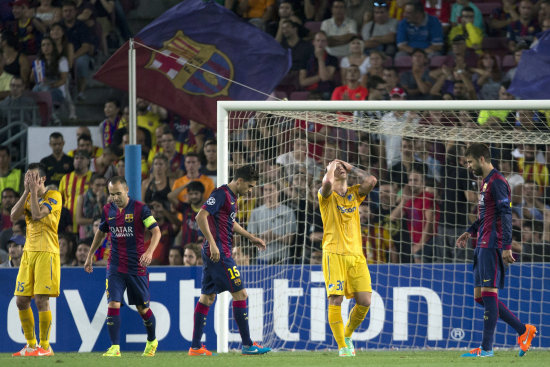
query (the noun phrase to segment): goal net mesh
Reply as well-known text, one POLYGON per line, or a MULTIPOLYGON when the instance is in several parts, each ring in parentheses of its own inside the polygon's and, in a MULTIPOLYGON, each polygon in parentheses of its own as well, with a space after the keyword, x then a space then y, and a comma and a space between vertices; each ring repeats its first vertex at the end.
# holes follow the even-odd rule
MULTIPOLYGON (((277 284, 283 293, 263 294, 263 318, 268 321, 258 330, 251 324, 253 338, 257 335, 267 346, 283 349, 335 349, 336 345, 328 327, 326 295, 320 265, 323 228, 317 196, 326 167, 333 159, 341 159, 378 177, 378 185, 359 208, 361 221, 363 250, 373 279, 372 309, 354 336, 357 348, 476 347, 481 340, 482 308, 474 303, 471 285, 473 249, 456 249, 455 240, 476 219, 480 181, 468 170, 464 152, 470 142, 480 142, 490 145, 494 165, 508 178, 512 191, 513 215, 513 250, 518 262, 510 267, 505 289, 498 295, 522 321, 534 323, 548 317, 550 293, 536 288, 539 281, 548 280, 548 272, 543 263, 550 260, 550 206, 548 165, 550 157, 549 111, 457 111, 415 110, 409 111, 345 111, 337 112, 277 111, 229 112, 229 178, 237 167, 252 163, 260 170, 260 181, 251 194, 238 200, 238 221, 244 228, 266 240, 268 250, 260 252, 243 239, 236 238, 242 275, 247 288, 270 288, 277 284), (397 314, 397 291, 392 289, 412 277, 420 286, 434 290, 443 303, 443 310, 451 309, 454 315, 444 315, 443 338, 431 335, 433 327, 425 323, 431 317, 428 297, 408 296, 408 313, 403 317, 397 314), (541 303, 527 309, 517 302, 516 296, 537 298, 541 303), (261 272, 247 271, 247 264, 261 266, 261 272), (520 266, 525 263, 532 264, 526 277, 520 266), (281 279, 293 279, 290 283, 281 284, 281 279), (394 323, 406 322, 400 329, 394 323)), ((495 346, 511 347, 516 334, 512 328, 499 321, 495 346)), ((345 322, 354 300, 344 302, 342 312, 345 322)), ((240 341, 235 323, 231 320, 232 342, 240 341)), ((550 346, 549 337, 542 335, 538 346, 550 346)), ((349 185, 357 184, 360 180, 351 174, 349 185)), ((251 296, 250 307, 255 307, 251 296)))

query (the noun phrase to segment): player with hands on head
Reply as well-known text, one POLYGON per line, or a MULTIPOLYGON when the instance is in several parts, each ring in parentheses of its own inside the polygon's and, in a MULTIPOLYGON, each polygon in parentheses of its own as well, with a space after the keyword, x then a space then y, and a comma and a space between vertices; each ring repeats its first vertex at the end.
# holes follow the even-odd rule
POLYGON ((506 268, 508 264, 515 262, 511 249, 512 241, 512 224, 511 191, 507 181, 502 174, 492 166, 489 146, 479 143, 472 143, 466 150, 465 154, 468 166, 476 176, 483 178, 479 195, 478 216, 475 222, 457 239, 456 244, 459 248, 464 248, 471 237, 477 237, 477 243, 475 247, 473 268, 474 276, 474 297, 476 302, 485 307, 482 340, 481 346, 462 355, 462 357, 493 357, 493 340, 498 317, 499 317, 518 332, 519 356, 522 357, 529 349, 537 330, 535 326, 522 323, 498 298, 498 289, 503 288, 506 268))
POLYGON ((248 321, 247 294, 237 266, 232 256, 233 234, 236 233, 246 238, 260 250, 264 250, 266 246, 264 241, 247 231, 236 222, 238 196, 249 194, 256 185, 259 178, 259 173, 253 165, 246 165, 236 170, 233 178, 230 183, 219 187, 213 191, 196 216, 197 223, 205 239, 202 248, 203 269, 201 294, 194 313, 194 325, 192 343, 188 353, 191 356, 213 356, 201 342, 204 327, 210 307, 214 302, 217 294, 228 290, 233 298, 233 312, 242 340, 242 355, 256 355, 268 353, 271 348, 261 346, 251 341, 248 321))
POLYGON ((27 344, 19 351, 12 355, 17 357, 26 356, 50 356, 54 354, 49 342, 52 319, 49 301, 49 297, 58 297, 60 292, 60 262, 58 232, 58 227, 61 214, 62 202, 61 195, 58 191, 45 189, 46 169, 42 164, 32 163, 25 174, 24 179, 24 191, 11 210, 10 219, 14 223, 24 214, 26 225, 26 239, 19 269, 14 293, 23 331, 27 344), (39 329, 40 345, 36 339, 33 311, 30 306, 33 297, 39 313, 39 329))
POLYGON ((359 207, 376 184, 378 179, 368 173, 341 160, 337 159, 330 162, 318 193, 318 197, 323 225, 323 238, 322 242, 323 256, 322 265, 328 300, 328 320, 339 350, 339 357, 355 357, 355 350, 351 337, 354 330, 361 324, 369 310, 372 295, 371 278, 363 251, 359 211, 359 207), (344 295, 348 298, 355 298, 356 303, 350 313, 347 325, 344 327, 341 312, 341 306, 344 295), (360 178, 360 184, 348 187, 348 179, 351 172, 360 178))
POLYGON ((84 265, 85 270, 90 274, 93 270, 93 257, 95 252, 103 242, 108 232, 111 234, 111 250, 108 263, 106 288, 108 303, 107 324, 112 345, 103 356, 112 357, 120 357, 120 308, 122 304, 124 291, 127 290, 129 304, 136 306, 138 312, 142 318, 147 332, 147 341, 143 356, 151 357, 155 355, 158 344, 155 334, 155 317, 150 308, 149 277, 146 267, 151 264, 153 253, 161 238, 161 232, 158 225, 149 208, 143 203, 128 197, 128 186, 123 176, 113 176, 108 183, 109 201, 103 208, 99 229, 95 234, 93 242, 84 265), (149 247, 145 248, 144 239, 146 230, 151 231, 152 235, 149 247))

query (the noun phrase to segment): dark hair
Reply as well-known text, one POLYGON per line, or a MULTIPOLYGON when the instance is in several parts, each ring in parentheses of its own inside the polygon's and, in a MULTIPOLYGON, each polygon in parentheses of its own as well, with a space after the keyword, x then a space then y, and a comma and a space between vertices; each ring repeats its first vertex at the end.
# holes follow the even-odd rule
POLYGON ((31 170, 38 170, 39 172, 39 176, 42 177, 47 177, 46 168, 43 164, 39 163, 32 163, 30 164, 29 164, 28 168, 29 172, 31 170))
POLYGON ((427 167, 424 163, 420 162, 414 162, 411 167, 411 173, 414 172, 415 172, 423 176, 425 176, 428 170, 427 171, 427 167))
POLYGON ((97 173, 93 173, 90 178, 90 181, 88 181, 92 184, 98 179, 104 179, 106 178, 102 175, 97 173))
POLYGON ((296 22, 293 21, 289 19, 284 19, 282 23, 284 23, 289 24, 292 28, 297 29, 298 29, 300 25, 296 22))
POLYGON ((62 138, 62 139, 64 138, 62 134, 61 133, 56 131, 57 132, 54 132, 50 134, 49 139, 55 139, 62 138))
POLYGON ((78 143, 82 140, 91 142, 92 144, 92 139, 90 135, 86 134, 83 134, 79 136, 77 142, 78 143))
POLYGON ((9 148, 9 147, 2 145, 0 145, 0 152, 3 151, 4 151, 9 155, 7 156, 11 156, 11 152, 9 148))
POLYGON ((481 157, 485 158, 486 161, 490 162, 491 158, 490 148, 485 144, 481 143, 471 143, 467 148, 465 152, 465 156, 467 157, 471 157, 477 160, 481 158, 481 157))
POLYGON ((414 12, 421 13, 425 13, 424 6, 422 2, 418 0, 407 1, 406 5, 410 5, 414 7, 413 8, 414 12))
POLYGON ((115 98, 109 98, 105 101, 105 105, 107 103, 113 103, 116 107, 120 109, 121 105, 119 100, 115 98))
POLYGON ((63 0, 62 3, 62 7, 67 6, 72 6, 76 8, 76 4, 74 0, 63 0))
POLYGON ((185 155, 185 159, 187 159, 189 157, 196 157, 200 162, 200 155, 198 153, 192 152, 190 152, 185 155))
POLYGON ((189 249, 194 252, 195 255, 197 259, 201 258, 201 245, 196 243, 191 242, 191 243, 186 244, 183 248, 184 252, 187 249, 189 249))
POLYGON ((113 184, 113 185, 118 183, 122 184, 126 186, 128 186, 125 178, 121 176, 112 176, 108 181, 107 185, 113 184))
POLYGON ((234 180, 239 180, 237 179, 241 178, 245 181, 258 181, 259 179, 259 174, 255 166, 253 165, 246 165, 237 169, 234 174, 234 180))
POLYGON ((510 87, 511 83, 511 80, 505 79, 507 80, 502 81, 500 85, 500 86, 505 88, 506 90, 510 87))
POLYGON ((184 251, 182 247, 180 246, 174 246, 170 247, 169 251, 173 250, 177 250, 180 254, 180 255, 183 259, 184 253, 184 251))
POLYGON ((373 76, 369 76, 367 82, 367 88, 368 90, 377 88, 380 84, 384 84, 386 83, 384 79, 379 76, 375 75, 371 75, 373 76))
POLYGON ((16 197, 19 197, 19 193, 14 189, 10 187, 7 187, 3 189, 1 195, 3 196, 4 193, 7 192, 11 191, 16 197))
POLYGON ((209 139, 205 141, 203 145, 203 151, 205 147, 211 145, 216 145, 217 147, 217 141, 213 139, 209 139))
POLYGON ((469 6, 466 6, 462 8, 461 13, 466 11, 467 12, 474 12, 474 9, 473 8, 469 6))
POLYGON ((2 32, 2 40, 6 42, 8 46, 14 48, 15 50, 19 50, 19 40, 17 36, 10 32, 6 30, 2 32))
POLYGON ((411 56, 415 54, 416 53, 420 53, 427 57, 427 54, 425 50, 420 48, 416 48, 411 52, 411 56))
POLYGON ((205 190, 204 185, 199 181, 191 181, 187 186, 187 188, 188 192, 193 191, 198 191, 202 194, 204 194, 205 190))
POLYGON ((48 36, 43 36, 41 42, 40 40, 40 45, 45 40, 50 42, 52 46, 52 55, 51 62, 48 62, 45 56, 42 51, 41 45, 40 50, 38 55, 38 59, 44 62, 45 68, 45 73, 46 77, 53 78, 58 78, 60 75, 59 66, 59 62, 60 56, 54 41, 48 36))

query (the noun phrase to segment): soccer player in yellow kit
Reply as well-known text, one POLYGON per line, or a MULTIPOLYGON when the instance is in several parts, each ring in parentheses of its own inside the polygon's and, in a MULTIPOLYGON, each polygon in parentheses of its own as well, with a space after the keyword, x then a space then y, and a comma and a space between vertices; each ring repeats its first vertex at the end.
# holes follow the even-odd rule
POLYGON ((362 170, 352 166, 348 163, 337 159, 331 162, 328 166, 318 196, 323 224, 323 238, 322 242, 323 256, 322 266, 329 304, 328 309, 328 320, 339 349, 339 357, 350 357, 355 356, 355 351, 351 337, 353 332, 364 319, 370 307, 372 290, 370 274, 363 254, 359 213, 359 207, 369 192, 373 189, 377 182, 375 177, 362 170), (348 298, 355 298, 356 304, 350 313, 347 324, 344 328, 341 312, 341 305, 344 295, 348 298), (348 175, 351 171, 361 178, 361 184, 348 187, 348 175))
POLYGON ((31 163, 25 175, 23 193, 11 212, 11 218, 14 223, 20 216, 24 214, 27 226, 26 231, 26 240, 15 287, 16 304, 19 310, 19 314, 27 345, 12 356, 50 356, 54 354, 49 344, 49 339, 52 317, 49 305, 49 298, 59 296, 60 288, 60 264, 58 235, 57 231, 61 213, 62 203, 61 195, 58 191, 46 189, 44 184, 46 180, 46 170, 44 166, 38 163, 31 163), (33 296, 39 313, 39 327, 40 345, 36 341, 34 318, 30 303, 33 296))

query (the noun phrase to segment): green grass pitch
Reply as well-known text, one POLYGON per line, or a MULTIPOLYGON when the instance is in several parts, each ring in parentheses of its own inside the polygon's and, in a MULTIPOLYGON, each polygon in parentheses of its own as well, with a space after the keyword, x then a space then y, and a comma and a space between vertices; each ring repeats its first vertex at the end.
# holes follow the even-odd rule
POLYGON ((235 353, 231 353, 209 357, 190 357, 184 352, 167 352, 159 351, 154 358, 141 357, 141 353, 135 352, 122 352, 122 358, 110 358, 102 357, 100 353, 57 353, 54 357, 15 358, 8 354, 0 354, 0 366, 91 366, 96 367, 100 366, 165 367, 169 366, 232 367, 291 367, 298 366, 302 367, 311 366, 317 367, 326 366, 382 366, 386 367, 399 366, 435 366, 439 367, 454 366, 458 367, 475 365, 492 366, 546 366, 550 358, 550 350, 531 350, 524 357, 519 358, 516 351, 495 351, 495 358, 476 358, 468 359, 459 357, 464 351, 460 350, 444 351, 358 351, 356 358, 339 358, 336 351, 326 352, 274 352, 261 356, 245 356, 235 353))

